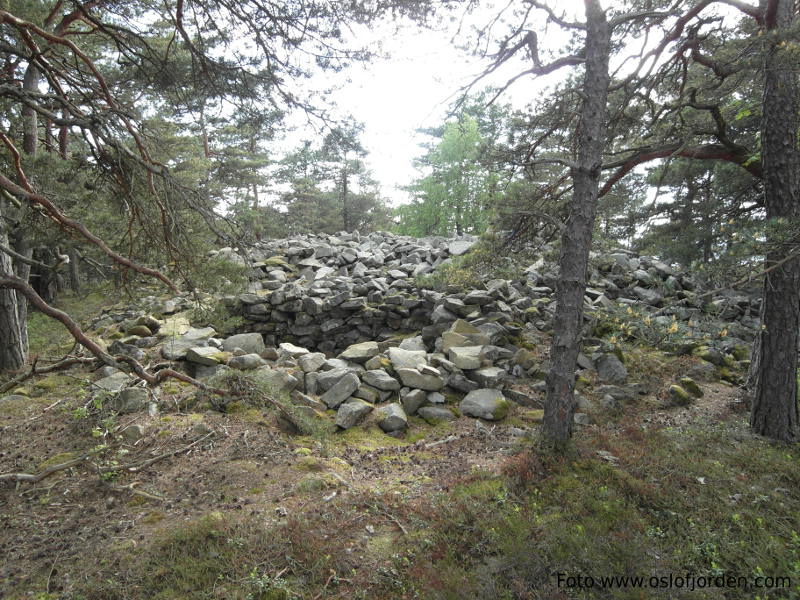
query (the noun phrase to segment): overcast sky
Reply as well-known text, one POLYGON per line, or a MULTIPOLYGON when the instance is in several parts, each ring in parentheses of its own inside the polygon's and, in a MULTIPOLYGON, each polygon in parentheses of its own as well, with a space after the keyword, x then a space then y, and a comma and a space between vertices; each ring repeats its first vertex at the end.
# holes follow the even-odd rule
MULTIPOLYGON (((456 47, 452 40, 455 28, 448 32, 426 30, 414 25, 406 25, 396 32, 387 27, 385 33, 372 32, 373 36, 380 39, 387 58, 380 58, 363 65, 355 65, 339 76, 339 88, 332 97, 342 114, 351 114, 365 125, 362 141, 369 153, 366 162, 381 186, 382 194, 396 205, 410 200, 408 194, 397 188, 409 184, 418 174, 413 165, 413 160, 425 151, 418 145, 430 139, 416 132, 419 128, 440 125, 447 116, 448 109, 463 87, 482 71, 487 63, 456 47)), ((530 79, 521 81, 500 100, 523 107, 541 85, 530 79)), ((469 17, 478 22, 486 22, 495 12, 487 1, 479 13, 469 17)), ((477 91, 490 84, 503 84, 512 73, 508 70, 476 86, 477 91)))

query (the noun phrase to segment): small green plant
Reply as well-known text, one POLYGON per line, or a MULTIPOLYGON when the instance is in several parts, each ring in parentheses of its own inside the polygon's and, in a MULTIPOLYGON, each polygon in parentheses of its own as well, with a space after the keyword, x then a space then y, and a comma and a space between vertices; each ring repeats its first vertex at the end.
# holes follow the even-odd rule
POLYGON ((294 600, 300 597, 291 588, 286 580, 281 577, 282 572, 276 575, 272 576, 266 573, 259 573, 258 567, 253 567, 247 578, 247 584, 251 589, 247 596, 247 600, 294 600))
POLYGON ((499 249, 500 242, 488 236, 483 236, 472 248, 467 254, 453 259, 436 269, 433 273, 417 278, 418 287, 444 291, 451 285, 460 289, 482 288, 485 282, 492 279, 505 279, 510 280, 519 278, 522 274, 522 265, 525 261, 519 256, 515 259, 508 256, 504 256, 505 252, 499 249))
POLYGON ((75 408, 70 411, 70 415, 77 420, 82 420, 88 418, 89 414, 89 409, 85 406, 80 406, 75 408))

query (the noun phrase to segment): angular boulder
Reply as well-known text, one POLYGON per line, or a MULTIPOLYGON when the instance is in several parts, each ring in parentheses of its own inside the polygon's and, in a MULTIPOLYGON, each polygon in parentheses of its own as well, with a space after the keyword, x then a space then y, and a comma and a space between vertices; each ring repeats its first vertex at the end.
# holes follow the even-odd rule
POLYGON ((481 357, 482 346, 456 346, 449 348, 448 353, 449 360, 459 368, 468 370, 480 368, 482 364, 481 357))
POLYGON ((387 433, 404 430, 408 427, 408 418, 402 406, 398 403, 391 403, 377 409, 378 413, 378 425, 383 431, 387 433))
POLYGON ((461 402, 459 406, 461 413, 471 417, 480 418, 488 420, 499 420, 504 418, 507 414, 511 406, 509 402, 499 390, 484 388, 470 392, 461 402))
POLYGON ((232 352, 238 347, 247 354, 259 354, 265 350, 265 345, 261 333, 244 333, 231 336, 222 341, 223 351, 232 352))
POLYGON ((392 366, 396 370, 402 368, 412 368, 416 369, 427 364, 427 353, 423 350, 408 350, 400 348, 389 348, 387 354, 392 366))
POLYGON ((601 380, 613 383, 624 383, 628 376, 628 372, 621 360, 614 353, 606 353, 597 360, 595 365, 598 375, 601 380))
POLYGON ((339 354, 338 358, 359 363, 363 363, 375 356, 379 353, 378 343, 374 341, 367 341, 349 346, 345 351, 339 354))
POLYGON ((445 383, 443 378, 439 375, 431 373, 423 373, 416 369, 410 368, 400 368, 396 371, 404 386, 427 391, 437 391, 442 389, 445 383))
POLYGON ((359 377, 353 373, 348 373, 319 398, 330 408, 337 408, 355 392, 359 388, 360 384, 359 377))
POLYGON ((456 415, 448 408, 441 406, 423 406, 418 411, 418 415, 430 425, 435 425, 441 422, 452 421, 456 420, 456 415))
POLYGON ((381 369, 377 369, 375 370, 369 370, 364 372, 361 377, 364 382, 365 383, 380 390, 389 391, 400 390, 400 382, 381 369))
POLYGON ((339 406, 336 417, 335 424, 342 429, 348 429, 356 425, 364 419, 374 408, 371 404, 359 399, 352 399, 339 406))

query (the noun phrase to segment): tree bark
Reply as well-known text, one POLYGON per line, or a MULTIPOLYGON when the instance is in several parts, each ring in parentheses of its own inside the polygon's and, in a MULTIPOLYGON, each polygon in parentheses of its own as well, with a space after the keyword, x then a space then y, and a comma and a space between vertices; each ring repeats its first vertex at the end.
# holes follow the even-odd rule
MULTIPOLYGON (((20 342, 24 356, 27 357, 29 350, 29 343, 27 327, 28 309, 28 302, 24 295, 17 291, 17 305, 18 321, 20 324, 20 342)), ((23 226, 18 226, 12 236, 13 238, 14 250, 27 258, 32 258, 33 251, 23 226)), ((31 270, 31 265, 18 260, 14 264, 14 271, 17 276, 25 282, 29 281, 31 270)))
MULTIPOLYGON (((22 110, 23 128, 23 152, 28 155, 35 156, 37 151, 38 141, 38 123, 37 114, 34 109, 28 106, 23 106, 22 110)), ((33 93, 38 92, 39 72, 35 65, 30 63, 26 69, 23 78, 23 90, 33 93)))
POLYGON ((341 198, 343 225, 345 231, 351 232, 354 227, 352 216, 349 204, 348 193, 348 169, 346 155, 342 169, 341 176, 342 177, 341 198))
MULTIPOLYGON (((792 0, 772 0, 764 4, 768 37, 764 68, 764 85, 761 135, 766 215, 768 225, 800 223, 800 149, 797 136, 800 125, 800 84, 796 70, 797 64, 789 45, 781 45, 796 19, 792 0)), ((800 327, 800 258, 795 258, 765 275, 761 315, 762 330, 756 341, 758 360, 750 421, 751 426, 756 433, 775 439, 790 442, 798 441, 800 434, 797 396, 798 338, 800 327)), ((791 249, 773 239, 774 235, 768 228, 766 268, 780 261, 791 249)))
MULTIPOLYGON (((66 125, 59 126, 58 140, 59 156, 65 160, 68 158, 69 139, 69 131, 66 125)), ((65 108, 62 112, 62 117, 67 120, 68 112, 65 108)))
MULTIPOLYGON (((25 345, 22 335, 23 328, 19 318, 19 303, 17 293, 13 288, 0 288, 0 342, 0 373, 19 370, 25 366, 27 355, 25 345)), ((0 277, 13 274, 13 262, 11 257, 4 252, 0 251, 0 277)), ((7 247, 9 246, 8 234, 0 218, 0 243, 7 247)))
POLYGON ((586 20, 586 58, 582 108, 578 134, 578 150, 577 163, 571 170, 574 188, 569 217, 562 235, 559 277, 556 292, 556 309, 554 321, 554 333, 550 353, 551 366, 547 378, 547 392, 542 430, 545 439, 557 448, 563 448, 571 436, 574 411, 574 394, 575 374, 583 317, 583 301, 586 285, 586 274, 596 212, 605 134, 606 109, 609 81, 610 30, 605 13, 598 0, 585 0, 586 20))
POLYGON ((72 290, 76 295, 80 294, 82 289, 81 282, 80 263, 81 257, 80 253, 76 248, 72 248, 69 252, 70 263, 69 264, 69 270, 70 286, 72 290))

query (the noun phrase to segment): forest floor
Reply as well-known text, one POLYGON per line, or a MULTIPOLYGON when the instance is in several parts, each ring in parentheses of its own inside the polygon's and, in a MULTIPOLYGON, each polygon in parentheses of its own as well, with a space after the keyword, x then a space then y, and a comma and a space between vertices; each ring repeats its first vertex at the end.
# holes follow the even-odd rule
MULTIPOLYGON (((0 472, 35 473, 91 452, 89 459, 35 483, 0 481, 0 597, 12 599, 148 599, 486 598, 800 598, 800 448, 774 444, 750 434, 736 388, 724 382, 703 383, 704 396, 687 408, 664 408, 657 394, 687 366, 682 359, 644 352, 638 373, 655 391, 577 431, 571 451, 559 458, 536 449, 535 433, 542 411, 518 407, 500 424, 463 418, 433 427, 414 417, 406 439, 391 438, 374 427, 306 437, 284 434, 270 413, 252 408, 230 414, 168 410, 152 415, 103 416, 86 401, 93 374, 80 368, 27 380, 23 396, 0 405, 0 472), (120 433, 134 423, 142 429, 137 440, 120 433), (603 579, 643 575, 643 582, 603 579)), ((63 350, 66 339, 44 322, 33 328, 35 346, 63 350)))

